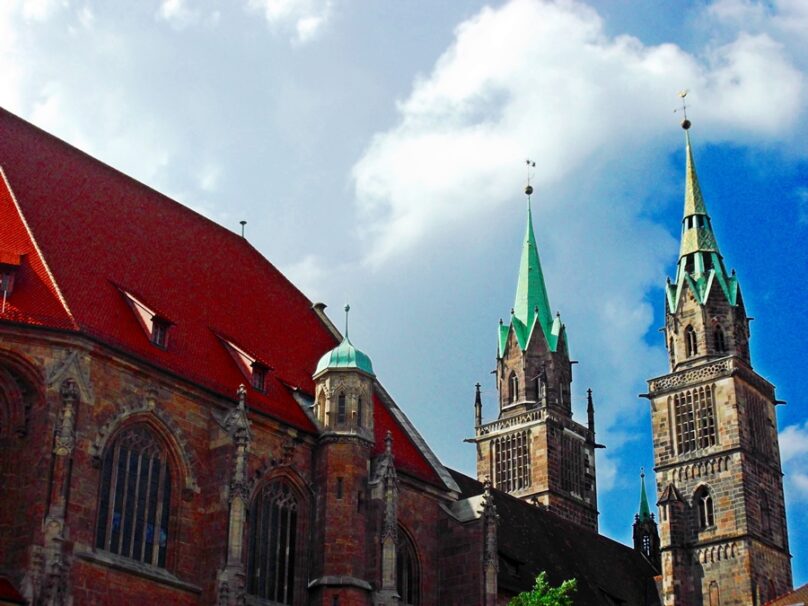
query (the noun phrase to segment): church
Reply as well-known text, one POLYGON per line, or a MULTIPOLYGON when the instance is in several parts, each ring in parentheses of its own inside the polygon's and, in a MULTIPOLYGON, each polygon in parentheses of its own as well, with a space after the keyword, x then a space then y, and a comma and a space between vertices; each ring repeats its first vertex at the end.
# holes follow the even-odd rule
POLYGON ((342 330, 243 238, 0 108, 0 605, 166 604, 369 606, 503 606, 545 570, 551 583, 576 578, 576 605, 760 605, 791 590, 792 582, 776 427, 774 387, 752 369, 748 346, 749 326, 737 275, 726 271, 699 185, 686 128, 685 206, 679 261, 665 291, 668 373, 649 381, 656 487, 648 493, 642 477, 632 548, 598 534, 595 407, 590 391, 586 424, 573 420, 570 397, 572 370, 565 324, 551 313, 530 211, 530 185, 523 247, 510 319, 500 322, 495 348, 498 418, 484 424, 479 386, 474 404, 477 479, 444 467, 376 375, 370 357, 350 342, 347 315, 342 330))

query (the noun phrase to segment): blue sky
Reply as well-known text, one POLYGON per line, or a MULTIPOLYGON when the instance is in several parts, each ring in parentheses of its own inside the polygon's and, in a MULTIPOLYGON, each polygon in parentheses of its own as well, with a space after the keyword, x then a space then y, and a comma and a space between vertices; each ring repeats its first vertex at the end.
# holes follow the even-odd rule
POLYGON ((599 440, 608 446, 597 459, 602 532, 627 543, 637 502, 639 466, 653 467, 644 380, 665 373, 662 284, 675 267, 683 194, 684 155, 677 92, 687 87, 696 165, 725 261, 737 269, 752 322, 753 363, 788 403, 778 411, 796 585, 808 581, 808 425, 805 404, 808 197, 808 6, 800 0, 691 2, 504 2, 350 2, 342 0, 144 0, 133 4, 82 0, 3 0, 0 14, 0 104, 235 231, 243 218, 250 241, 315 300, 325 301, 336 319, 346 298, 352 303, 352 340, 371 355, 379 377, 446 464, 474 474, 474 452, 462 439, 472 434, 473 384, 483 383, 484 415, 494 416, 495 327, 513 303, 524 218, 524 158, 535 159, 535 226, 552 306, 563 314, 576 367, 573 410, 582 419, 586 387, 595 391, 599 440))

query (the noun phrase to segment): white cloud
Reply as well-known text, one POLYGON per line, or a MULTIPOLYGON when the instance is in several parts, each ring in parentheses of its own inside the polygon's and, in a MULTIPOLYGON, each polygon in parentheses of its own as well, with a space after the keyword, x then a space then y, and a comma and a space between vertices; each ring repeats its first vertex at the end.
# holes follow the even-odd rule
POLYGON ((785 489, 791 501, 808 503, 808 463, 808 420, 801 424, 787 426, 779 434, 780 451, 784 474, 785 489))
POLYGON ((312 40, 320 33, 332 14, 333 4, 332 0, 247 0, 247 6, 252 10, 261 11, 270 26, 274 29, 293 32, 293 41, 301 44, 312 40))
POLYGON ((69 3, 67 0, 22 0, 21 8, 23 19, 33 21, 43 21, 53 16, 59 9, 67 7, 69 3))

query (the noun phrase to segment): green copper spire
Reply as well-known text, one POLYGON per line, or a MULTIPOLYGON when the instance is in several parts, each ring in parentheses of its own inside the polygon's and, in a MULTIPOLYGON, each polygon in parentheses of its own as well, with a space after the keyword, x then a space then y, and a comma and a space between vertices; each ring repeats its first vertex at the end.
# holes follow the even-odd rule
POLYGON ((645 482, 645 478, 644 469, 641 472, 641 494, 639 511, 638 515, 640 521, 645 521, 650 519, 651 515, 650 509, 647 497, 645 482))
POLYGON ((685 286, 690 288, 698 302, 702 304, 706 302, 713 285, 717 283, 730 305, 737 304, 738 287, 737 278, 727 275, 701 190, 695 166, 689 134, 690 121, 685 119, 682 124, 685 130, 686 156, 684 214, 682 222, 682 234, 675 283, 668 285, 667 293, 670 312, 676 311, 685 286))
POLYGON ((515 300, 510 325, 500 324, 499 335, 499 352, 503 353, 510 327, 513 326, 519 346, 525 350, 536 326, 539 325, 551 351, 556 351, 562 325, 559 317, 552 315, 535 237, 533 226, 530 199, 532 188, 529 184, 525 191, 528 195, 526 229, 520 264, 515 300))

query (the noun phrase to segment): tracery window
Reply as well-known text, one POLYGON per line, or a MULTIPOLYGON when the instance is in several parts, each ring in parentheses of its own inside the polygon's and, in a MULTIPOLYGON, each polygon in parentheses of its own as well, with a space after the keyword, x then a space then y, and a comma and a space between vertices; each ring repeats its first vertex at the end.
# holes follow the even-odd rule
POLYGON ((529 434, 526 430, 503 436, 494 440, 493 445, 494 480, 496 487, 505 492, 513 492, 530 486, 530 467, 529 434))
POLYGON ((363 425, 363 402, 361 396, 357 398, 357 426, 361 428, 363 425))
POLYGON ((717 440, 713 389, 713 385, 706 385, 674 395, 674 408, 677 448, 679 454, 685 453, 715 445, 717 440))
POLYGON ((298 516, 298 504, 290 485, 281 481, 274 481, 264 486, 255 497, 251 510, 247 590, 250 594, 277 604, 292 604, 294 599, 295 562, 296 555, 298 516))
POLYGON ((165 568, 171 496, 171 476, 166 453, 150 430, 145 425, 138 425, 126 430, 117 437, 104 455, 101 479, 99 510, 97 522, 96 547, 134 560, 165 568))
POLYGON ((713 500, 710 492, 707 487, 702 486, 696 493, 694 497, 694 506, 697 508, 699 529, 703 530, 714 526, 714 511, 713 500))
POLYGON ((397 590, 400 596, 402 605, 411 606, 418 606, 420 603, 420 572, 418 564, 417 555, 414 546, 408 536, 403 530, 399 529, 399 537, 396 562, 397 568, 397 590))
POLYGON ((689 357, 696 355, 698 351, 697 335, 692 325, 688 325, 685 330, 685 342, 686 356, 689 357))
POLYGON ((584 475, 583 450, 583 442, 563 432, 561 441, 562 449, 562 470, 561 481, 562 489, 583 497, 584 475))

